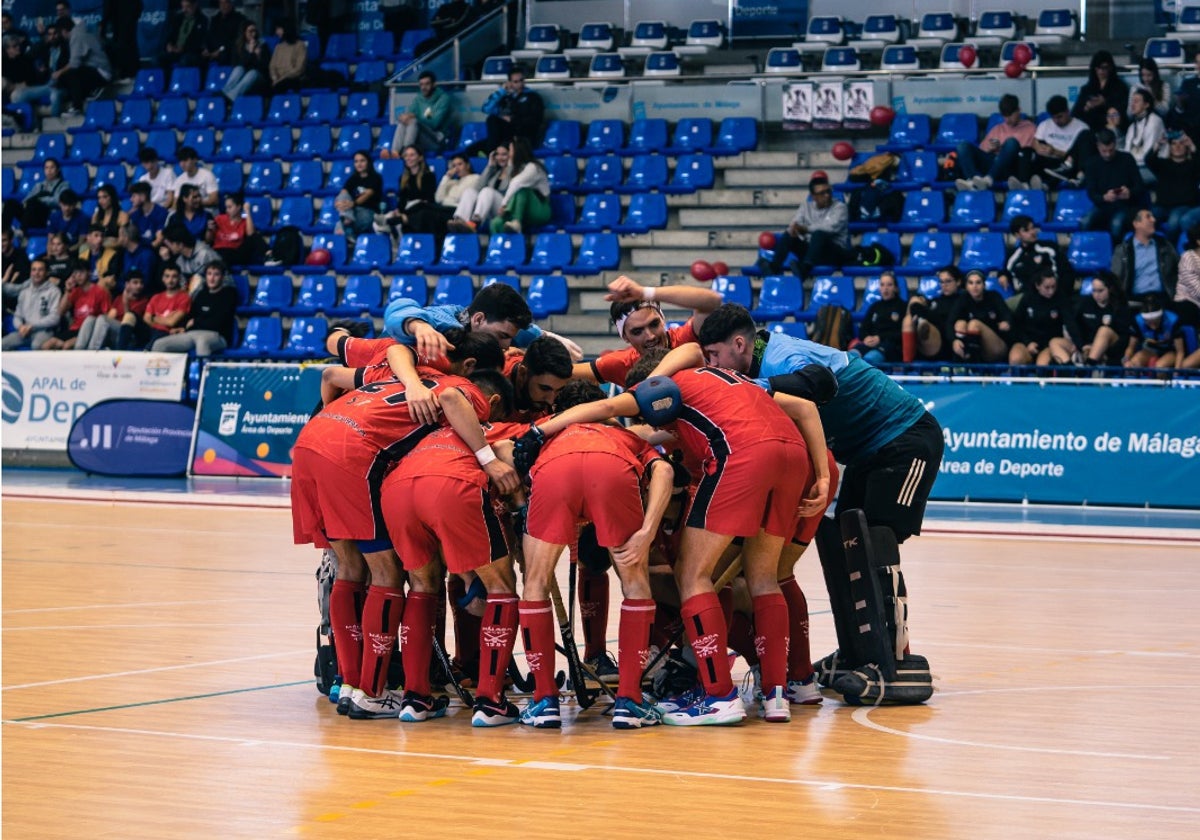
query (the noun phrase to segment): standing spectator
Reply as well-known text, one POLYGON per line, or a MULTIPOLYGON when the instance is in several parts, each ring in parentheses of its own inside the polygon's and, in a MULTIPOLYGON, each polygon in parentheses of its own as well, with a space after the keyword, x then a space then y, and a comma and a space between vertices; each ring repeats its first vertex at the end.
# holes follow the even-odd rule
POLYGON ((108 85, 112 78, 112 66, 97 36, 81 25, 77 26, 68 18, 59 25, 68 38, 69 61, 66 67, 55 72, 52 77, 70 100, 70 105, 64 113, 70 115, 80 113, 85 101, 94 97, 108 85))
POLYGON ((176 210, 167 216, 166 227, 180 225, 187 229, 196 239, 211 243, 215 237, 216 225, 212 215, 202 207, 199 189, 194 184, 185 184, 180 189, 176 210))
POLYGON ((447 129, 452 112, 452 101, 450 96, 436 85, 436 75, 430 71, 425 71, 420 74, 418 82, 419 90, 399 118, 391 145, 393 150, 415 145, 426 153, 437 152, 444 148, 448 140, 447 129))
POLYGON ((475 186, 464 188, 458 205, 453 217, 447 224, 447 229, 452 232, 473 232, 492 219, 503 203, 503 196, 512 177, 509 146, 499 146, 488 155, 488 163, 475 186))
POLYGON ((141 59, 138 40, 138 25, 143 9, 143 0, 104 0, 100 30, 102 35, 107 34, 112 46, 111 53, 116 77, 121 80, 133 78, 140 68, 141 59))
POLYGON ((1072 114, 1067 99, 1061 95, 1053 95, 1047 102, 1046 108, 1050 118, 1037 125, 1031 147, 1023 150, 1019 158, 1017 177, 1023 186, 1040 189, 1044 186, 1042 176, 1046 176, 1050 183, 1073 182, 1081 169, 1096 152, 1094 139, 1087 125, 1072 114))
POLYGON ((90 221, 91 225, 100 227, 104 238, 115 241, 119 234, 122 227, 129 222, 128 214, 121 208, 118 192, 112 184, 103 184, 97 190, 97 206, 90 221))
POLYGON ((165 49, 160 62, 164 67, 181 66, 202 66, 204 62, 203 52, 206 44, 208 29, 208 19, 199 11, 197 0, 180 0, 180 8, 178 13, 172 15, 168 25, 165 49))
POLYGON ((1186 249, 1180 259, 1178 269, 1178 278, 1172 308, 1179 316, 1182 324, 1200 328, 1200 222, 1188 228, 1187 235, 1186 249))
POLYGON ((959 143, 957 151, 957 161, 963 177, 955 181, 957 189, 967 191, 991 189, 993 185, 1011 178, 1015 180, 1020 149, 1031 148, 1036 129, 1033 123, 1022 116, 1018 98, 1012 94, 1003 94, 999 101, 998 110, 1003 119, 992 128, 978 145, 966 141, 959 143))
POLYGON ((46 158, 43 164, 44 178, 33 187, 23 200, 20 210, 16 214, 23 228, 27 230, 45 228, 51 216, 60 205, 63 195, 68 192, 72 192, 61 174, 61 166, 56 158, 46 158))
POLYGON ((1094 133, 1106 128, 1108 111, 1115 109, 1123 120, 1128 104, 1129 89, 1125 82, 1118 77, 1112 55, 1107 50, 1098 50, 1090 60, 1088 80, 1080 90, 1072 114, 1086 123, 1094 133))
POLYGON ((149 185, 150 189, 149 195, 151 202, 168 210, 173 207, 175 200, 175 173, 169 168, 162 166, 158 151, 152 147, 146 146, 139 151, 139 161, 145 170, 138 180, 149 185))
POLYGON ((184 146, 179 148, 177 155, 182 172, 175 178, 173 190, 177 197, 183 185, 193 184, 199 189, 202 205, 207 208, 217 206, 219 189, 216 177, 210 169, 199 166, 198 154, 194 148, 189 146, 184 146))
POLYGON ((502 145, 506 146, 516 137, 523 137, 528 140, 532 149, 540 141, 544 111, 544 104, 540 94, 526 89, 525 72, 518 67, 513 67, 508 73, 508 81, 490 96, 483 106, 483 111, 487 116, 486 123, 487 135, 485 139, 469 146, 466 152, 472 155, 481 152, 488 152, 502 145))
POLYGON ((1200 159, 1196 155, 1195 142, 1182 130, 1172 129, 1159 141, 1157 153, 1148 155, 1147 162, 1151 171, 1157 178, 1153 211, 1169 241, 1177 241, 1181 232, 1189 229, 1200 221, 1200 159))
POLYGON ((1014 295, 1009 302, 1010 308, 1015 308, 1019 302, 1016 297, 1032 286, 1042 270, 1048 266, 1058 279, 1060 288, 1066 290, 1074 288, 1074 278, 1072 269, 1054 240, 1041 240, 1039 227, 1030 216, 1021 214, 1013 217, 1009 226, 1010 232, 1015 238, 1015 247, 998 276, 998 281, 1002 287, 1014 295))
POLYGON ((269 64, 269 70, 272 92, 277 93, 297 90, 303 86, 307 70, 307 44, 299 38, 294 22, 285 19, 277 27, 276 33, 280 40, 274 49, 269 64))
POLYGON ((866 361, 876 367, 902 360, 902 324, 906 311, 906 303, 900 297, 896 274, 889 269, 880 274, 879 283, 880 298, 869 306, 859 328, 860 340, 852 349, 866 361))
POLYGON ((985 362, 990 363, 1006 360, 1011 339, 1011 327, 1010 310, 998 292, 986 289, 985 274, 975 269, 966 274, 964 292, 956 300, 954 309, 949 313, 947 322, 954 329, 954 338, 951 347, 955 358, 971 363, 985 362))
POLYGON ((61 112, 62 91, 54 82, 55 74, 66 67, 69 61, 69 50, 61 32, 57 26, 53 25, 46 28, 42 41, 29 51, 36 73, 37 83, 17 87, 11 94, 11 101, 15 103, 27 102, 32 103, 40 102, 48 98, 51 115, 57 117, 61 112))
POLYGON ((4 337, 0 345, 3 350, 14 350, 26 347, 39 351, 52 336, 59 322, 59 310, 62 294, 58 286, 49 280, 46 262, 40 258, 31 261, 29 284, 20 292, 12 320, 14 330, 4 337))
POLYGON ((359 234, 372 232, 376 214, 381 206, 384 190, 381 175, 375 170, 367 150, 360 150, 353 155, 353 172, 343 185, 335 200, 335 207, 338 211, 344 234, 349 242, 353 243, 359 234))
POLYGON ((1129 99, 1129 112, 1131 117, 1124 135, 1123 147, 1137 162, 1143 182, 1152 186, 1156 180, 1148 165, 1148 157, 1157 156, 1161 147, 1160 142, 1165 135, 1164 121, 1154 110, 1154 100, 1147 89, 1138 88, 1131 93, 1129 99))
POLYGON ((1123 364, 1128 367, 1140 368, 1144 367, 1169 368, 1174 366, 1176 361, 1183 361, 1187 355, 1180 322, 1176 313, 1166 310, 1163 295, 1152 293, 1142 299, 1141 311, 1134 316, 1134 339, 1130 346, 1132 353, 1123 359, 1123 364))
POLYGON ((235 43, 243 37, 244 29, 249 20, 236 9, 232 0, 217 0, 217 13, 208 19, 206 40, 200 56, 206 61, 225 65, 232 64, 235 43))
POLYGON ((1128 227, 1132 213, 1138 208, 1147 205, 1148 196, 1136 162, 1129 153, 1117 150, 1115 133, 1106 127, 1095 133, 1097 153, 1084 168, 1084 185, 1094 206, 1086 215, 1083 223, 1085 230, 1108 230, 1114 241, 1120 240, 1128 227))
POLYGON ((163 291, 151 297, 144 312, 143 320, 148 329, 148 336, 146 344, 175 332, 182 332, 184 328, 182 324, 190 313, 191 298, 183 287, 179 268, 174 265, 166 265, 162 273, 163 291))
POLYGON ((99 350, 107 348, 122 349, 137 349, 141 347, 133 337, 139 331, 144 333, 146 329, 141 319, 149 300, 146 294, 143 274, 135 270, 126 277, 123 291, 113 299, 110 307, 105 313, 90 316, 83 322, 74 349, 87 350, 99 350), (122 343, 123 332, 128 338, 122 343))
POLYGON ((1035 276, 1032 290, 1023 295, 1012 316, 1012 346, 1009 353, 1009 363, 1016 365, 1034 364, 1044 366, 1052 362, 1051 340, 1063 336, 1068 314, 1068 309, 1064 296, 1059 294, 1058 281, 1051 266, 1044 266, 1035 276))
POLYGON ((75 249, 87 233, 89 221, 82 211, 80 204, 80 197, 72 190, 68 188, 62 191, 59 197, 59 208, 52 213, 47 224, 47 233, 62 233, 70 249, 75 249))
POLYGON ((223 90, 223 95, 231 101, 242 95, 256 93, 266 88, 270 77, 270 53, 268 48, 259 36, 259 31, 257 25, 247 20, 233 47, 231 58, 232 69, 223 90))
POLYGON ((1140 209, 1135 215, 1133 221, 1133 235, 1119 243, 1113 250, 1112 271, 1126 298, 1132 301, 1151 293, 1163 295, 1167 300, 1174 299, 1178 276, 1178 257, 1174 248, 1161 235, 1157 235, 1155 217, 1149 209, 1140 209))
POLYGON ((60 325, 54 336, 47 340, 41 348, 45 350, 68 350, 73 348, 83 322, 91 315, 106 312, 111 304, 110 285, 111 275, 105 275, 105 280, 94 282, 89 282, 87 263, 77 261, 64 289, 64 294, 59 305, 60 325))
POLYGON ((160 244, 161 231, 165 228, 169 214, 168 210, 151 200, 151 184, 141 181, 130 186, 131 209, 129 213, 129 220, 138 230, 141 241, 145 244, 154 247, 160 244))
POLYGON ((244 196, 240 191, 225 195, 225 212, 216 217, 213 244, 214 249, 227 265, 260 264, 265 256, 266 247, 262 238, 256 231, 252 217, 246 210, 244 196))
POLYGON ((549 178, 544 165, 534 157, 529 140, 521 135, 513 139, 510 145, 510 157, 513 176, 504 194, 503 203, 489 224, 493 233, 502 231, 518 233, 545 225, 551 218, 549 178))
POLYGON ((182 331, 175 329, 168 335, 157 339, 150 348, 156 352, 193 352, 198 358, 218 354, 232 344, 238 301, 237 291, 232 285, 226 284, 225 265, 218 259, 209 263, 204 270, 204 284, 193 296, 189 312, 182 331))
POLYGON ((1167 123, 1170 127, 1181 129, 1187 132, 1195 144, 1200 142, 1200 51, 1195 58, 1194 74, 1182 79, 1173 100, 1174 106, 1168 116, 1167 123))
POLYGON ((810 200, 801 203, 786 231, 777 237, 773 256, 770 261, 760 260, 760 267, 766 274, 777 275, 782 271, 789 256, 794 255, 799 262, 796 268, 797 275, 803 278, 810 274, 814 265, 844 265, 848 258, 850 245, 848 210, 846 204, 834 198, 828 177, 820 173, 813 176, 809 181, 810 200))
POLYGON ((1050 349, 1055 361, 1061 364, 1071 363, 1075 364, 1120 366, 1124 357, 1131 354, 1132 330, 1132 315, 1112 274, 1102 269, 1093 280, 1091 294, 1080 299, 1075 311, 1066 321, 1067 336, 1051 338, 1050 349))

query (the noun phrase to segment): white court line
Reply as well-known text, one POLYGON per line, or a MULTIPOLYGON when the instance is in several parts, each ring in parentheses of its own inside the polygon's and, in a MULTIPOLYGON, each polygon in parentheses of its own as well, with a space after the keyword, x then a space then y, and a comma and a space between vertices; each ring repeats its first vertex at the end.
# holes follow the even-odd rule
POLYGON ((262 597, 255 598, 243 598, 167 601, 121 603, 117 604, 100 604, 69 606, 58 606, 10 610, 2 611, 4 616, 52 612, 102 609, 153 608, 163 606, 192 605, 274 601, 278 599, 262 597))
POLYGON ((1200 814, 1200 807, 1008 794, 928 788, 864 784, 831 780, 797 779, 692 771, 679 768, 664 769, 562 762, 552 763, 446 754, 224 736, 188 734, 128 728, 31 721, 23 722, 5 720, 4 724, 39 729, 66 729, 89 732, 182 739, 267 747, 339 752, 444 761, 481 766, 521 769, 542 769, 550 766, 557 770, 610 772, 659 777, 700 779, 782 785, 831 791, 856 790, 1011 802, 1034 803, 1175 813, 1200 814))
POLYGON ((194 663, 92 675, 26 684, 3 686, 0 691, 32 688, 103 679, 127 677, 137 675, 229 664, 296 655, 312 651, 310 647, 306 649, 194 663))
POLYGON ((78 631, 157 628, 212 628, 235 627, 284 627, 309 626, 301 622, 295 622, 287 623, 275 621, 261 622, 239 622, 205 623, 158 623, 124 624, 64 625, 21 627, 6 626, 2 628, 3 632, 42 631, 78 631))

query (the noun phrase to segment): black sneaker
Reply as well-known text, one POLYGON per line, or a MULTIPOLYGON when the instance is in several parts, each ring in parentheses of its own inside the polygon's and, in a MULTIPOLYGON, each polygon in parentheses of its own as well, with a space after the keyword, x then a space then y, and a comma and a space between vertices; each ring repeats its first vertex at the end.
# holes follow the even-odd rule
POLYGON ((502 694, 498 701, 494 701, 483 698, 477 698, 473 708, 471 723, 472 727, 497 727, 517 723, 520 716, 520 711, 516 705, 508 701, 502 694))
MULTIPOLYGON (((615 659, 606 651, 603 655, 590 659, 585 660, 584 664, 592 670, 602 683, 611 685, 619 683, 619 668, 615 659)), ((594 683, 589 676, 588 681, 594 683)))
POLYGON ((1052 181, 1065 182, 1072 180, 1072 169, 1064 165, 1045 170, 1043 175, 1052 181))
POLYGON ((406 722, 420 722, 445 716, 449 702, 448 697, 444 696, 424 696, 408 691, 402 697, 399 719, 406 722))

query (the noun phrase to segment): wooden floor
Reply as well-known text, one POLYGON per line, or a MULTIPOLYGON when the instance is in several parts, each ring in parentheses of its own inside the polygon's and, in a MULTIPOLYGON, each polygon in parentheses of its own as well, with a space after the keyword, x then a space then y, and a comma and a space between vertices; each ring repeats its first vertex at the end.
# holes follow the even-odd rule
MULTIPOLYGON (((3 837, 8 838, 528 837, 1153 838, 1200 837, 1200 552, 1196 545, 925 535, 905 549, 914 650, 930 658, 938 691, 926 707, 855 710, 828 696, 823 707, 799 710, 788 726, 751 720, 736 729, 616 731, 594 710, 569 718, 563 731, 473 730, 461 707, 444 720, 420 724, 340 719, 311 682, 316 607, 313 550, 292 547, 286 510, 6 500, 3 504, 3 837)), ((828 653, 834 638, 815 559, 808 559, 800 577, 810 600, 814 654, 828 653)))

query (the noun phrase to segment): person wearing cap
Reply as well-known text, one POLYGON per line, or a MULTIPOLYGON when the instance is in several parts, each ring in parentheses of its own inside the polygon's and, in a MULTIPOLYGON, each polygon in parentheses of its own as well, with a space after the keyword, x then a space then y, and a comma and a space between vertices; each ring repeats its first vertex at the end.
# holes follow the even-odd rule
POLYGON ((1182 362, 1186 356, 1185 344, 1178 316, 1165 308, 1165 298, 1160 293, 1152 293, 1142 297, 1142 310, 1134 317, 1134 339, 1121 363, 1126 367, 1140 367, 1173 368, 1177 360, 1182 362))
POLYGON ((1111 129, 1105 128, 1095 132, 1097 154, 1084 167, 1084 185, 1094 206, 1084 218, 1084 230, 1109 231, 1115 243, 1124 236, 1135 210, 1148 204, 1148 195, 1136 161, 1128 152, 1118 151, 1116 135, 1111 129))
POLYGON ((796 274, 802 278, 808 277, 814 265, 829 265, 842 266, 847 262, 850 250, 849 215, 846 204, 834 198, 828 175, 819 171, 813 175, 809 183, 810 199, 799 206, 786 231, 778 235, 772 259, 761 267, 772 275, 780 274, 790 254, 798 259, 796 274))
POLYGON ((1154 214, 1148 209, 1140 209, 1133 216, 1133 235, 1120 242, 1114 249, 1111 269, 1128 300, 1134 300, 1151 293, 1165 294, 1169 300, 1174 297, 1178 275, 1178 255, 1165 238, 1157 234, 1154 214))

